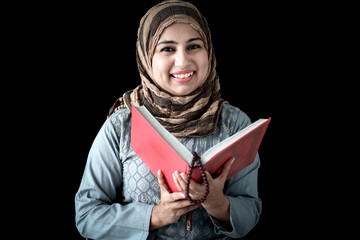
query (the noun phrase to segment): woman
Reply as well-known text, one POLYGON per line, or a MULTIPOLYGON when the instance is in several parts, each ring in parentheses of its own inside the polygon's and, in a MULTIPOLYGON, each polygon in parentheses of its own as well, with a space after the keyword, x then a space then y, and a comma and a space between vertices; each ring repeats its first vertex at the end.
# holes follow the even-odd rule
MULTIPOLYGON (((205 17, 189 2, 171 0, 162 2, 150 9, 141 19, 138 31, 137 50, 137 62, 141 80, 141 85, 125 94, 115 102, 109 113, 108 118, 100 130, 90 150, 82 181, 75 197, 76 225, 82 236, 95 239, 217 239, 239 238, 247 234, 257 223, 261 210, 261 201, 258 197, 257 188, 257 173, 260 163, 259 157, 248 167, 227 181, 226 178, 232 163, 232 159, 226 162, 217 177, 206 172, 209 191, 206 200, 200 203, 192 203, 185 196, 187 179, 184 173, 174 172, 173 176, 180 192, 170 192, 161 171, 155 176, 134 152, 130 147, 131 117, 131 105, 145 105, 163 126, 176 137, 192 152, 196 152, 200 155, 209 148, 250 124, 250 120, 245 113, 220 98, 220 88, 219 79, 215 69, 216 63, 209 30, 205 17), (192 216, 191 230, 187 228, 187 216, 192 216)), ((204 193, 205 184, 190 181, 189 193, 192 199, 200 199, 204 193)))

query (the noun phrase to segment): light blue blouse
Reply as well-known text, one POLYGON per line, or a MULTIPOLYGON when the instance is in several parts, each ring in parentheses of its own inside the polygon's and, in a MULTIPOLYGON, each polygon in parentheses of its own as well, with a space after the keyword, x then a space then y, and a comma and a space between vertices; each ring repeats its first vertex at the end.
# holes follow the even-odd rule
MULTIPOLYGON (((131 112, 127 109, 120 109, 109 117, 105 122, 98 133, 89 152, 88 158, 80 185, 75 197, 76 225, 80 233, 84 237, 95 239, 132 239, 136 240, 147 239, 219 239, 238 238, 247 234, 257 224, 261 211, 261 201, 258 196, 257 185, 257 176, 260 163, 258 154, 254 163, 230 179, 225 183, 224 192, 230 201, 230 214, 231 226, 224 227, 214 218, 208 214, 204 208, 200 207, 192 212, 192 231, 186 231, 186 216, 182 216, 177 222, 154 231, 149 232, 149 226, 153 206, 160 202, 160 188, 156 177, 141 160, 130 147, 131 125, 131 112)), ((211 135, 199 138, 182 138, 180 142, 192 152, 196 151, 199 155, 203 154, 206 150, 245 127, 251 123, 249 117, 239 109, 229 104, 225 104, 218 122, 216 131, 211 135)))

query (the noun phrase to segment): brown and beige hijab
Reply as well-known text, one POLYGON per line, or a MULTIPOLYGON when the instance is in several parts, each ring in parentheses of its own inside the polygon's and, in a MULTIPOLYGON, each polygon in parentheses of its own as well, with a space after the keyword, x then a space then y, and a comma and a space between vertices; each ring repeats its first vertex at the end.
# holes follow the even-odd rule
POLYGON ((220 98, 220 88, 219 79, 215 69, 216 65, 216 61, 212 45, 210 31, 206 20, 196 7, 186 1, 168 0, 160 3, 151 8, 141 19, 138 31, 137 47, 136 51, 137 63, 141 79, 141 85, 127 92, 115 102, 109 112, 109 116, 118 109, 126 107, 131 110, 132 105, 139 106, 144 105, 165 128, 177 138, 188 137, 199 137, 208 135, 215 131, 221 108, 225 101, 220 98), (203 85, 188 95, 180 96, 174 95, 160 88, 153 79, 151 72, 152 62, 152 58, 158 41, 164 29, 174 22, 187 23, 197 31, 198 31, 204 42, 208 53, 209 61, 209 65, 207 78, 203 85))

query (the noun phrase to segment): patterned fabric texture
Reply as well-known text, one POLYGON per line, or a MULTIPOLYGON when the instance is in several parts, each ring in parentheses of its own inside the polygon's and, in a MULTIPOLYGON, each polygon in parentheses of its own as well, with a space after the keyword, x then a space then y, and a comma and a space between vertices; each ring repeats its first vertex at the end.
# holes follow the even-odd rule
MULTIPOLYGON (((121 158, 123 161, 124 183, 123 193, 125 202, 131 202, 135 201, 150 204, 160 204, 160 189, 158 181, 156 177, 134 152, 130 148, 130 129, 126 128, 122 128, 118 135, 123 136, 124 141, 120 142, 121 153, 124 153, 121 158)), ((159 239, 167 239, 171 240, 182 239, 229 239, 225 236, 219 236, 214 230, 214 225, 205 209, 201 208, 194 210, 192 214, 193 229, 190 233, 186 229, 186 215, 182 216, 177 223, 169 225, 152 234, 159 239)), ((229 108, 228 104, 226 108, 223 112, 221 118, 227 120, 224 122, 220 122, 216 129, 215 133, 207 137, 197 138, 183 138, 181 141, 191 153, 195 151, 201 155, 208 149, 223 140, 234 134, 239 114, 239 109, 233 108, 229 108)), ((115 117, 111 118, 115 126, 124 121, 129 121, 127 111, 120 113, 115 117)))
MULTIPOLYGON (((238 238, 245 235, 257 223, 261 210, 261 201, 258 197, 257 186, 257 173, 260 162, 258 155, 253 164, 231 178, 225 183, 224 192, 230 201, 230 214, 231 226, 226 227, 208 214, 204 208, 200 207, 192 212, 192 231, 187 231, 185 215, 176 222, 154 231, 149 232, 150 221, 153 207, 161 202, 160 190, 157 178, 141 160, 131 148, 131 113, 126 107, 114 113, 106 120, 94 141, 89 153, 87 162, 79 189, 75 196, 76 224, 79 231, 83 236, 93 239, 125 239, 129 240, 152 239, 223 239, 238 238)), ((209 136, 197 138, 183 138, 180 142, 191 152, 196 151, 200 156, 210 148, 250 124, 250 119, 241 110, 226 103, 222 109, 215 132, 209 136)), ((171 160, 164 160, 164 164, 171 160)))

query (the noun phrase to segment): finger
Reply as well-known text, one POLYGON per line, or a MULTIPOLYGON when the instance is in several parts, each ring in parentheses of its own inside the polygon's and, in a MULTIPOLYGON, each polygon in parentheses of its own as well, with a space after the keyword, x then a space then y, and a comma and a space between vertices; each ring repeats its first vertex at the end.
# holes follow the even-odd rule
MULTIPOLYGON (((181 173, 180 176, 181 180, 182 179, 181 181, 183 185, 183 188, 186 189, 186 186, 188 181, 188 177, 185 173, 181 173)), ((200 185, 194 181, 194 180, 190 178, 189 189, 190 190, 194 190, 196 187, 196 185, 200 185)))
POLYGON ((172 174, 173 179, 176 186, 180 192, 185 192, 185 187, 184 189, 183 185, 179 182, 183 180, 182 179, 177 171, 176 172, 172 174))
MULTIPOLYGON (((183 188, 186 189, 186 185, 188 181, 188 177, 185 173, 181 173, 180 176, 182 180, 183 188)), ((200 184, 196 182, 191 178, 190 177, 190 182, 189 186, 190 190, 197 186, 200 186, 200 184)))
POLYGON ((209 184, 213 181, 213 178, 211 174, 207 171, 205 171, 206 176, 209 184))
MULTIPOLYGON (((190 179, 189 190, 190 197, 194 199, 200 199, 204 196, 205 188, 205 184, 204 182, 200 183, 198 183, 192 179, 190 179)), ((186 175, 183 173, 181 173, 180 175, 182 178, 184 183, 184 187, 186 190, 187 175, 186 175)), ((212 179, 211 175, 210 178, 209 177, 206 178, 210 179, 211 178, 211 179, 211 180, 207 182, 209 182, 209 185, 212 179)))
POLYGON ((180 176, 182 178, 186 185, 188 179, 186 174, 185 173, 181 173, 180 176))
POLYGON ((175 175, 177 178, 177 179, 183 190, 184 193, 186 189, 187 179, 187 175, 184 173, 180 173, 176 171, 175 174, 175 175))
POLYGON ((226 180, 227 177, 232 165, 235 160, 235 158, 233 157, 231 158, 225 163, 219 176, 218 177, 226 180))
POLYGON ((186 198, 185 194, 181 192, 173 192, 175 193, 171 193, 169 197, 170 201, 175 202, 185 200, 186 198))
MULTIPOLYGON (((189 189, 191 193, 190 194, 191 198, 194 194, 194 192, 197 193, 201 192, 203 189, 203 188, 202 184, 196 182, 192 179, 190 179, 189 189)), ((180 176, 182 180, 182 185, 184 189, 186 189, 187 181, 188 181, 188 177, 185 173, 181 173, 180 176)))
POLYGON ((191 203, 187 200, 182 200, 180 201, 179 201, 168 204, 168 206, 174 209, 181 211, 181 215, 185 214, 185 213, 194 209, 198 208, 201 204, 195 204, 191 203))
MULTIPOLYGON (((178 209, 176 210, 185 208, 195 205, 186 199, 180 199, 182 200, 172 201, 168 201, 166 204, 169 210, 170 209, 178 209)), ((172 193, 171 195, 173 195, 172 193)))
POLYGON ((161 191, 162 192, 172 193, 171 192, 171 191, 161 170, 159 168, 158 173, 158 180, 161 191))
POLYGON ((182 209, 183 213, 182 211, 182 215, 195 209, 199 207, 200 206, 202 205, 200 204, 192 204, 192 205, 185 207, 182 209))

